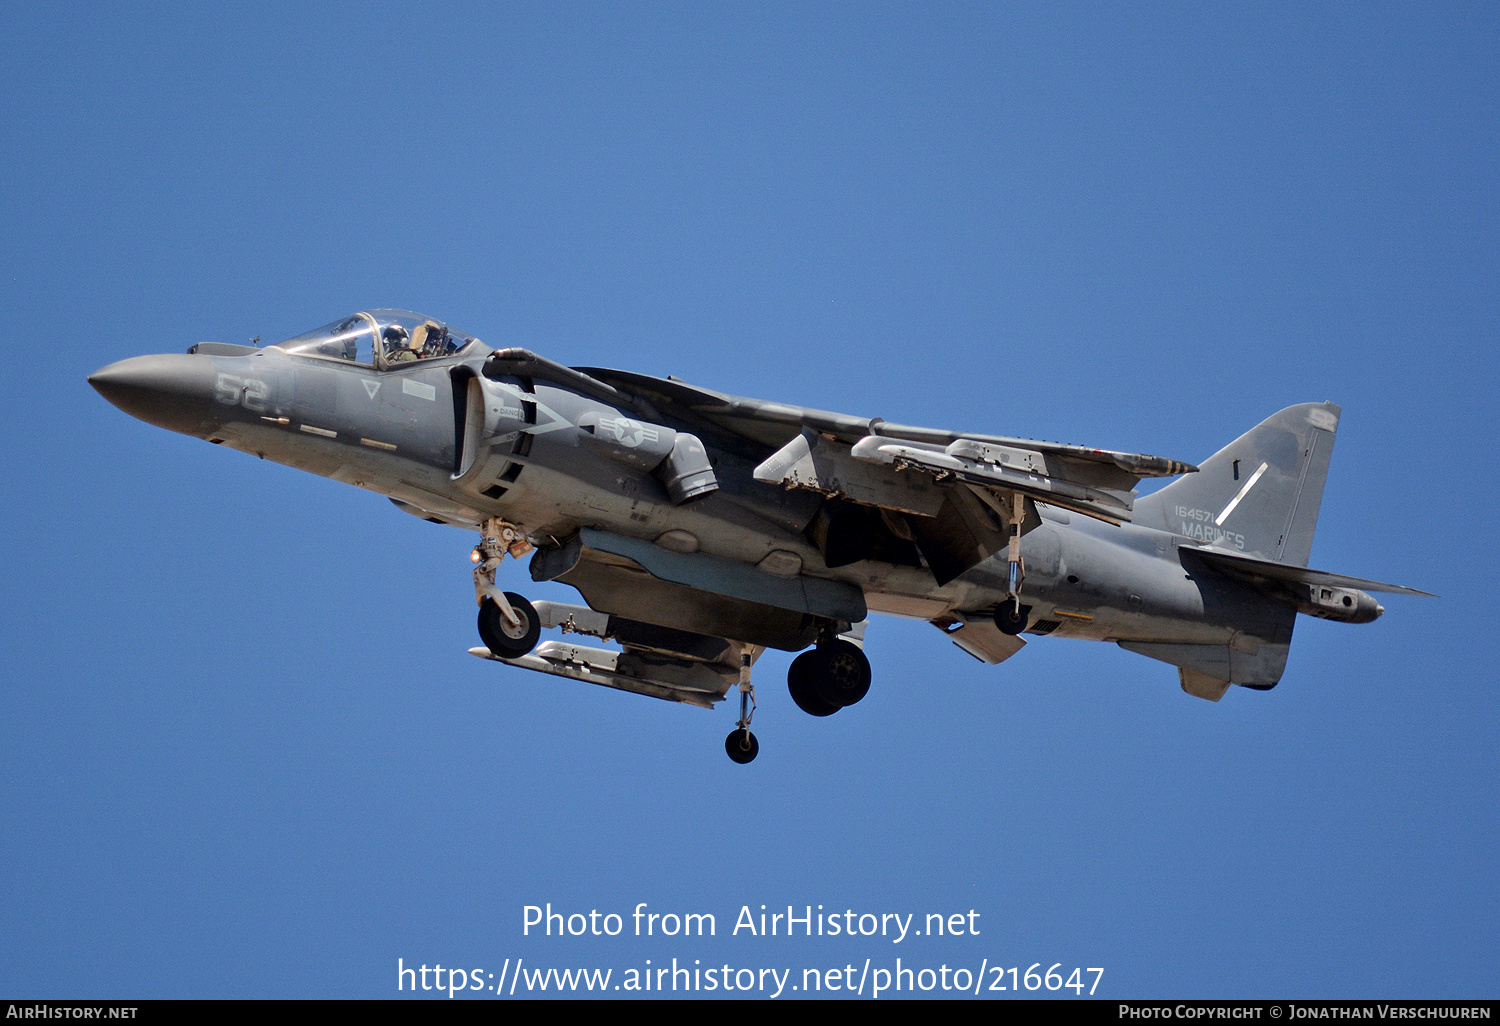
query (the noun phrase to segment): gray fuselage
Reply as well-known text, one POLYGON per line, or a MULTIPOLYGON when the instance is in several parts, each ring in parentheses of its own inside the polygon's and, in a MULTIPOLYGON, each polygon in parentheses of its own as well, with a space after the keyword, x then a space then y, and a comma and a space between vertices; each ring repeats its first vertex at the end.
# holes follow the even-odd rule
MULTIPOLYGON (((870 558, 831 568, 807 531, 823 499, 753 479, 757 456, 704 438, 719 488, 693 502, 673 503, 660 479, 577 427, 590 416, 628 422, 629 414, 594 397, 541 380, 484 381, 479 371, 490 351, 476 342, 457 355, 377 367, 265 348, 206 345, 189 354, 139 357, 104 368, 90 379, 116 405, 152 423, 386 495, 407 511, 426 518, 472 529, 493 515, 522 526, 539 546, 562 541, 584 528, 681 547, 749 566, 771 564, 792 575, 842 582, 863 591, 869 610, 933 621, 967 622, 988 616, 1006 596, 1006 562, 990 558, 941 586, 917 560, 899 564, 870 558)), ((1185 548, 1195 544, 1180 534, 1127 523, 1115 526, 1041 504, 1041 522, 1022 537, 1026 600, 1034 609, 1032 632, 1098 640, 1226 646, 1245 636, 1282 644, 1289 640, 1292 609, 1266 600, 1255 588, 1203 569, 1185 548)))

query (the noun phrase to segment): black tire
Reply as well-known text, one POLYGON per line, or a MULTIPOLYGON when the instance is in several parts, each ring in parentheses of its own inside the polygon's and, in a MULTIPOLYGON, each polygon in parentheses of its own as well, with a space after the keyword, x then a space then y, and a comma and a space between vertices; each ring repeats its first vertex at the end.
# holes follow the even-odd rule
POLYGON ((1032 607, 1028 606, 1021 606, 1017 617, 1015 600, 1007 599, 995 611, 994 620, 997 627, 1002 633, 1013 636, 1019 634, 1027 628, 1032 607))
POLYGON ((831 715, 839 710, 839 706, 830 704, 820 698, 814 685, 818 670, 817 666, 818 660, 816 651, 808 651, 798 656, 791 664, 788 674, 788 686, 791 696, 798 707, 810 715, 821 717, 831 715))
POLYGON ((871 669, 869 661, 860 648, 852 643, 841 639, 835 639, 818 646, 812 653, 815 657, 813 681, 815 694, 826 704, 841 708, 857 703, 867 694, 871 683, 871 669))
POLYGON ((492 599, 486 598, 480 608, 478 619, 478 631, 482 641, 492 654, 502 658, 517 658, 530 652, 537 644, 540 632, 539 616, 533 606, 522 595, 506 592, 505 597, 522 621, 519 627, 514 627, 506 621, 499 608, 492 599))
POLYGON ((755 759, 758 754, 758 741, 753 733, 746 729, 737 728, 728 735, 725 744, 726 751, 732 761, 738 764, 747 764, 755 759))

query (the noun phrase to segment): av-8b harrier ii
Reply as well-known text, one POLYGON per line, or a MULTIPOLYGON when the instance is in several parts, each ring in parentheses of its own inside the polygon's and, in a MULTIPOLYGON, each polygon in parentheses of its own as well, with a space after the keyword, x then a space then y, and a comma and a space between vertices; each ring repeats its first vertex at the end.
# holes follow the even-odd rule
POLYGON ((736 763, 755 758, 753 662, 766 647, 797 653, 787 677, 791 699, 807 713, 825 717, 864 698, 872 679, 861 641, 871 611, 928 620, 975 658, 996 665, 1022 649, 1025 635, 1097 639, 1176 666, 1184 692, 1218 702, 1232 684, 1266 691, 1282 677, 1297 613, 1360 624, 1384 612, 1368 592, 1427 593, 1306 568, 1341 409, 1330 403, 1295 405, 1275 414, 1198 466, 1154 456, 901 424, 746 398, 628 371, 564 366, 522 348, 494 349, 436 320, 404 311, 371 309, 266 348, 200 342, 183 355, 139 356, 104 367, 88 380, 109 402, 144 421, 384 494, 400 509, 423 519, 479 531, 473 555, 480 658, 710 709, 737 687, 740 717, 725 746, 736 763), (527 600, 494 584, 502 559, 529 555, 532 579, 572 584, 587 605, 527 600), (619 650, 539 637, 543 628, 617 643, 619 650), (1183 475, 1144 498, 1134 492, 1142 478, 1183 475))

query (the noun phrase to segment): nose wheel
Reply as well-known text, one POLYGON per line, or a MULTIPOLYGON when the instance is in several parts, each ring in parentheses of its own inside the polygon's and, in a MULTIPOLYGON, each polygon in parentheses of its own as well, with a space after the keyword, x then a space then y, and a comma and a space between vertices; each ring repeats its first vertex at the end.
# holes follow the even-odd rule
POLYGON ((480 607, 478 618, 478 632, 485 645, 493 654, 502 658, 517 658, 528 653, 536 646, 540 632, 540 619, 535 609, 527 599, 517 593, 505 592, 503 596, 509 608, 502 610, 493 597, 487 595, 480 607))

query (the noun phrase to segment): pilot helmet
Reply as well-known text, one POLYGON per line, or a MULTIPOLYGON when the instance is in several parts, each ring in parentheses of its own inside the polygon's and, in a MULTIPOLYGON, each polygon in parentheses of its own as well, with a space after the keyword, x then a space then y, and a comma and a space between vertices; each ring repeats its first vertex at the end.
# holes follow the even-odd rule
POLYGON ((409 339, 409 331, 401 325, 392 323, 383 329, 382 336, 385 342, 395 347, 406 347, 409 339))

